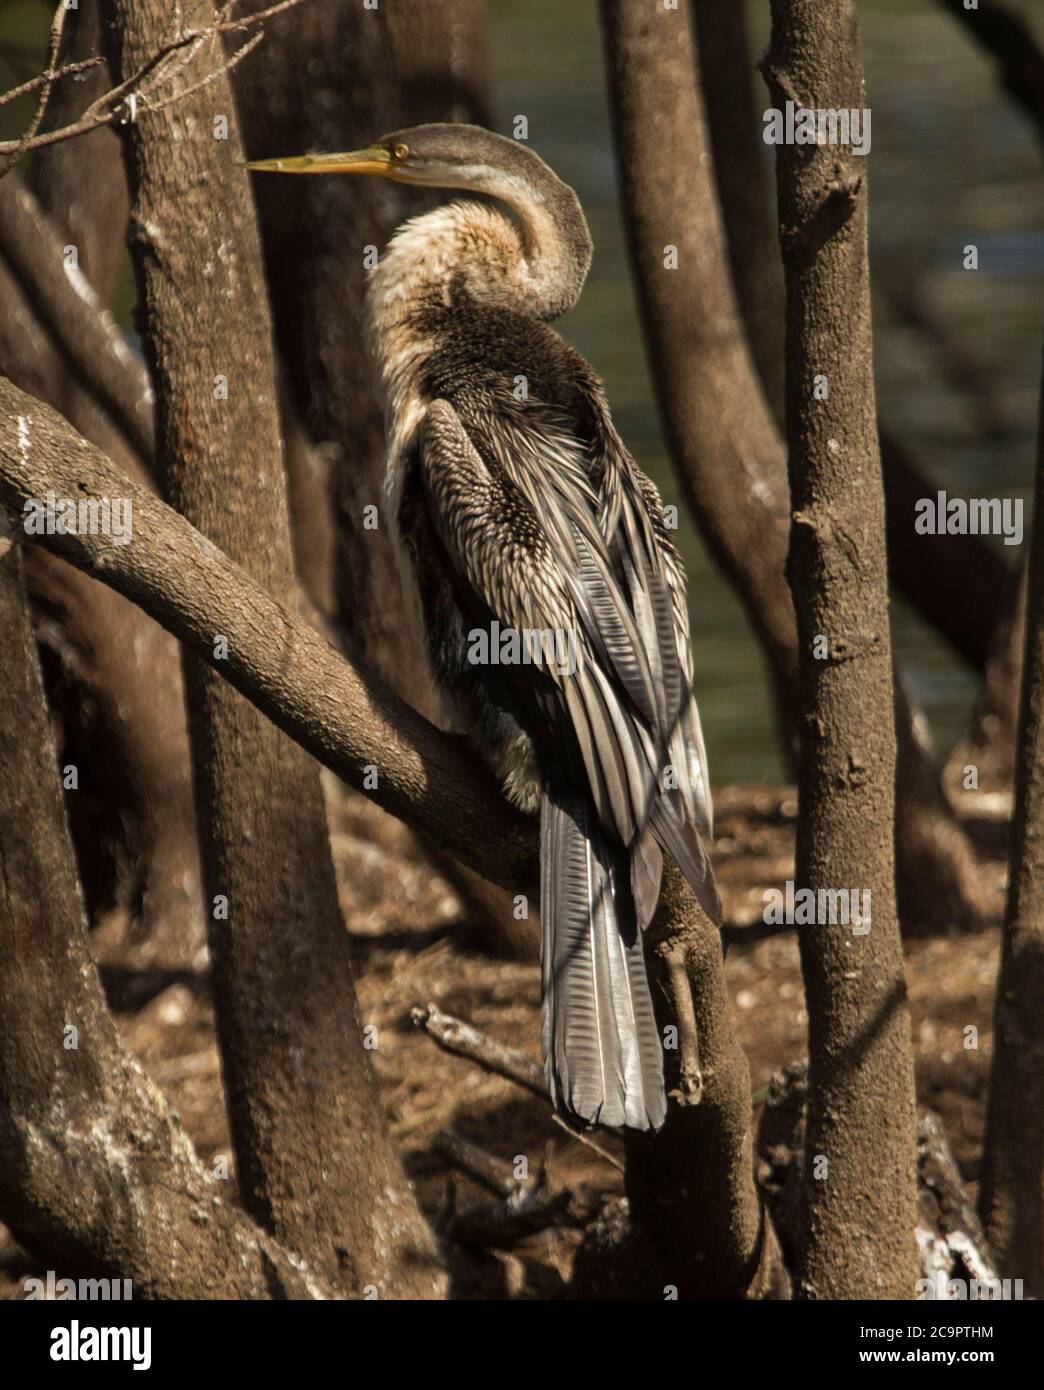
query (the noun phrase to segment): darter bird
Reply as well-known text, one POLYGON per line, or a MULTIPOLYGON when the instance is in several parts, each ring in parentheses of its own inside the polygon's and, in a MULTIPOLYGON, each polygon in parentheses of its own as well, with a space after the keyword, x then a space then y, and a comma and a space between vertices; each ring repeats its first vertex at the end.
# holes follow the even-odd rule
POLYGON ((432 124, 394 132, 364 151, 258 161, 253 169, 304 174, 367 174, 434 188, 469 190, 499 202, 455 201, 404 223, 368 279, 371 340, 385 402, 387 445, 384 502, 410 605, 416 615, 437 685, 452 709, 457 728, 471 731, 515 804, 541 813, 542 1035, 550 1092, 558 1111, 582 1122, 657 1129, 666 1117, 663 1053, 646 972, 642 936, 658 902, 664 851, 672 855, 714 919, 721 907, 705 845, 712 819, 706 756, 691 680, 693 667, 683 570, 657 489, 633 461, 614 427, 601 381, 589 364, 548 325, 577 302, 593 253, 588 227, 576 193, 525 145, 470 125, 432 124), (499 660, 475 634, 518 634, 523 660, 499 660))

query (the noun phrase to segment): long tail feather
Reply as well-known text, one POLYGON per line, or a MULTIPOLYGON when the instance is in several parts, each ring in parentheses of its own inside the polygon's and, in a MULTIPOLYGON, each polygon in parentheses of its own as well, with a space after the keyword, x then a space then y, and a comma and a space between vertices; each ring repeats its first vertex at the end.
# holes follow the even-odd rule
POLYGON ((550 1090, 557 1110, 587 1122, 644 1129, 661 1127, 666 1115, 662 1047, 654 1016, 631 888, 631 853, 609 846, 592 805, 586 799, 545 792, 542 803, 541 906, 544 998, 543 1039, 550 1090))

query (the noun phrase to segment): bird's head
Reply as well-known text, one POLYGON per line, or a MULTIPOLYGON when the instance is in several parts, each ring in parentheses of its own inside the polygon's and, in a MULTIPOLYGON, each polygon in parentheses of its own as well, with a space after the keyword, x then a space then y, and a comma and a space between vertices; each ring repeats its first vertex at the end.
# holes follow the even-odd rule
POLYGON ((508 205, 519 216, 526 253, 536 269, 541 260, 546 278, 546 317, 561 313, 576 300, 590 264, 592 247, 588 227, 576 195, 535 152, 522 143, 473 125, 438 123, 417 126, 388 133, 363 150, 335 153, 314 153, 249 162, 247 167, 256 171, 292 174, 367 175, 434 188, 467 190, 491 196, 508 205))
POLYGON ((548 181, 563 186, 546 164, 526 146, 474 125, 438 123, 418 126, 386 134, 364 150, 336 153, 315 153, 250 162, 246 167, 260 171, 296 174, 368 175, 432 187, 474 190, 504 196, 498 189, 515 184, 532 196, 548 181))

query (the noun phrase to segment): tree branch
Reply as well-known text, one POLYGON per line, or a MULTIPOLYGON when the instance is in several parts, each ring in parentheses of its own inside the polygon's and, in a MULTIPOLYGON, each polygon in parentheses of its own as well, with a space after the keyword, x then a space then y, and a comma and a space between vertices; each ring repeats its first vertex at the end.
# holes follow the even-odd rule
POLYGON ((121 546, 110 534, 59 534, 24 537, 49 548, 139 605, 202 658, 319 761, 419 833, 433 837, 464 863, 515 892, 535 894, 538 877, 536 824, 507 805, 495 781, 462 740, 441 732, 397 697, 377 677, 335 652, 314 629, 271 597, 178 514, 120 472, 52 410, 0 378, 0 496, 21 536, 25 504, 53 493, 60 499, 121 498, 132 503, 133 543, 121 546), (227 638, 227 658, 214 650, 217 637, 227 638))
POLYGON ((68 10, 66 0, 59 0, 52 20, 46 69, 42 75, 43 81, 35 110, 28 126, 20 139, 19 149, 13 158, 20 157, 39 129, 44 117, 56 76, 56 65, 62 41, 62 35, 68 10))
POLYGON ((548 1089, 543 1068, 529 1057, 488 1037, 465 1021, 446 1014, 431 1003, 426 1007, 418 1006, 411 1010, 411 1020, 415 1026, 422 1029, 443 1050, 475 1062, 485 1070, 510 1080, 544 1100, 548 1100, 548 1089))

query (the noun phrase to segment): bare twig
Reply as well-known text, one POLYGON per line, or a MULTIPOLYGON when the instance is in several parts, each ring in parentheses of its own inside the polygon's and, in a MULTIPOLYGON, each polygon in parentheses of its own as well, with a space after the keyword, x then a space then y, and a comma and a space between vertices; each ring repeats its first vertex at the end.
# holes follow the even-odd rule
POLYGON ((476 1203, 465 1211, 457 1211, 454 1202, 438 1221, 441 1233, 459 1244, 481 1248, 508 1248, 552 1226, 562 1224, 587 1224, 597 1212, 591 1212, 583 1222, 564 1221, 572 1198, 568 1189, 554 1190, 546 1188, 524 1187, 503 1200, 476 1203))
POLYGON ((535 1180, 518 1178, 512 1164, 451 1130, 443 1128, 435 1137, 434 1146, 438 1152, 450 1165, 465 1172, 488 1190, 502 1197, 509 1197, 528 1186, 532 1186, 535 1180))
POLYGON ((411 1020, 445 1051, 471 1060, 487 1070, 512 1081, 544 1099, 548 1099, 547 1084, 542 1067, 527 1056, 488 1037, 465 1021, 444 1013, 432 1003, 426 1007, 415 1007, 411 1012, 411 1020))
POLYGON ((443 1130, 436 1136, 435 1147, 452 1166, 466 1173, 502 1200, 490 1203, 475 1203, 463 1212, 457 1212, 454 1191, 450 1189, 441 1226, 444 1233, 460 1243, 485 1247, 509 1245, 554 1225, 587 1226, 603 1207, 603 1198, 583 1186, 554 1188, 548 1184, 544 1167, 535 1177, 517 1178, 512 1164, 451 1131, 443 1130))
POLYGON ((151 54, 126 78, 94 101, 76 121, 55 130, 39 133, 38 128, 49 91, 54 81, 101 59, 56 70, 52 58, 45 73, 0 99, 0 103, 39 86, 43 88, 41 102, 29 128, 16 140, 0 141, 0 177, 25 154, 33 150, 73 138, 104 125, 134 121, 142 112, 159 110, 197 91, 230 70, 252 51, 263 35, 250 39, 201 81, 158 99, 153 99, 156 92, 169 84, 205 44, 225 34, 241 32, 299 4, 304 0, 280 0, 263 10, 235 19, 229 17, 231 5, 225 5, 211 25, 181 31, 151 54))
POLYGON ((59 0, 52 20, 47 65, 45 70, 39 98, 29 125, 23 133, 14 159, 18 159, 39 129, 44 117, 56 75, 56 67, 67 11, 65 0, 59 0))
POLYGON ((574 1128, 563 1118, 557 1114, 552 1114, 552 1121, 573 1138, 597 1154, 605 1161, 622 1173, 625 1172, 625 1166, 622 1162, 585 1132, 574 1128))
POLYGON ((88 58, 64 65, 52 73, 46 72, 37 74, 23 83, 0 94, 0 106, 5 105, 46 85, 60 82, 67 78, 104 64, 104 59, 100 54, 88 58))
POLYGON ((264 34, 257 34, 239 48, 219 67, 211 71, 198 81, 186 88, 176 91, 164 99, 150 102, 148 109, 153 112, 159 111, 208 87, 228 73, 263 41, 264 34))

